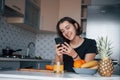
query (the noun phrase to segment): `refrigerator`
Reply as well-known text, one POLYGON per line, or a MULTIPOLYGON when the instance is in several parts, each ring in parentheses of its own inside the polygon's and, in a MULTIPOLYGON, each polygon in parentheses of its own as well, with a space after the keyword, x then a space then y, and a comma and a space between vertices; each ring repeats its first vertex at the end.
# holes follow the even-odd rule
MULTIPOLYGON (((96 4, 88 6, 88 10, 87 14, 88 12, 87 19, 86 34, 87 39, 88 38, 91 38, 96 40, 97 41, 99 36, 100 38, 101 36, 104 37, 108 36, 108 38, 112 43, 113 51, 113 55, 112 53, 111 58, 117 60, 119 64, 120 64, 120 3, 116 3, 114 4, 107 4, 101 5, 102 4, 97 5, 99 4, 94 5, 96 4)), ((114 73, 119 74, 120 74, 120 65, 117 65, 115 65, 115 68, 114 73)), ((99 53, 96 57, 96 58, 100 58, 100 57, 99 53)), ((96 0, 92 0, 94 1, 96 0)), ((100 1, 102 0, 98 0, 100 1)))

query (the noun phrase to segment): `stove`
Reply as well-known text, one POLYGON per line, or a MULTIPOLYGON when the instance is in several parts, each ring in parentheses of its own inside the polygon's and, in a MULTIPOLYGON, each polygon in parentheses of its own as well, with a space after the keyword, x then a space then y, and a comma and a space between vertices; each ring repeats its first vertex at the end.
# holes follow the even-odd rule
POLYGON ((5 56, 0 56, 0 57, 5 58, 20 58, 22 56, 14 55, 10 56, 8 55, 3 55, 5 56))

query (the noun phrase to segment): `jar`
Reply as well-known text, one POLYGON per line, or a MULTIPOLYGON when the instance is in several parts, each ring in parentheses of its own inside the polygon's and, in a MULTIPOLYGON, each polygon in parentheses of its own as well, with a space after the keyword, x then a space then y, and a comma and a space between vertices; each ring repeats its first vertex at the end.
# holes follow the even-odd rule
POLYGON ((64 73, 64 64, 60 62, 55 62, 54 65, 54 73, 64 73))

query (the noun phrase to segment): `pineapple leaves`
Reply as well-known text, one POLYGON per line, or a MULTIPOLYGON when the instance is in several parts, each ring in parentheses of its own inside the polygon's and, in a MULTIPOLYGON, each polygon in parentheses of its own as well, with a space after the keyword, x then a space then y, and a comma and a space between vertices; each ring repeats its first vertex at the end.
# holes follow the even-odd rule
POLYGON ((98 51, 99 52, 101 57, 103 58, 104 57, 109 57, 112 53, 112 49, 111 45, 112 45, 111 41, 108 40, 108 37, 104 38, 102 37, 98 37, 97 45, 98 51))

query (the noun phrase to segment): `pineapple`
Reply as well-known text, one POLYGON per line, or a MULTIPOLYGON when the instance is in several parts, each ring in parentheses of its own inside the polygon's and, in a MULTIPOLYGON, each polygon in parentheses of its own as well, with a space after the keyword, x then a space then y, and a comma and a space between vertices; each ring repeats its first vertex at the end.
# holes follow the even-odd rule
POLYGON ((107 37, 104 39, 103 37, 99 37, 98 40, 97 44, 99 55, 100 53, 101 59, 99 62, 99 64, 98 73, 102 76, 103 76, 107 77, 112 75, 114 67, 113 66, 112 60, 111 60, 110 56, 112 53, 112 49, 110 40, 109 42, 107 37))

